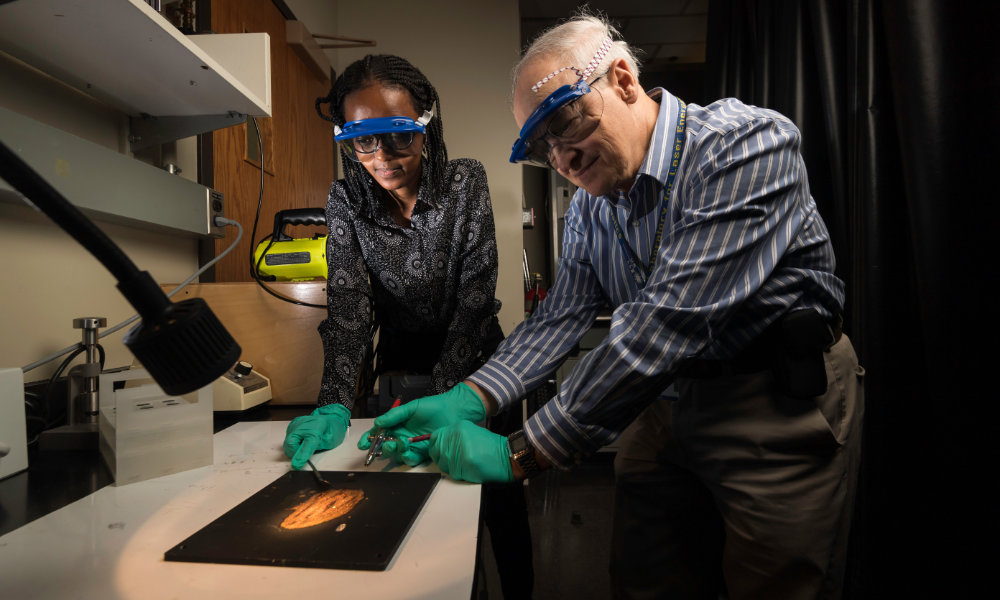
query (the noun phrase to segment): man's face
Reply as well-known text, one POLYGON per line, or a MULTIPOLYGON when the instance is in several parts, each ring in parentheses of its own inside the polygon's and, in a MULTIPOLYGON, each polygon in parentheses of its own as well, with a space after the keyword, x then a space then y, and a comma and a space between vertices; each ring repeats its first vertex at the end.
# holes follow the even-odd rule
MULTIPOLYGON (((629 189, 638 167, 630 168, 627 121, 627 104, 623 101, 614 73, 609 73, 594 84, 590 94, 600 94, 603 102, 603 113, 597 128, 587 137, 571 143, 554 143, 550 155, 550 164, 564 177, 593 195, 605 195, 617 189, 629 189)), ((534 110, 548 95, 561 86, 575 82, 579 77, 571 70, 564 71, 545 83, 535 92, 530 88, 542 78, 564 66, 558 59, 542 57, 523 67, 517 80, 513 101, 514 117, 520 129, 534 110)))

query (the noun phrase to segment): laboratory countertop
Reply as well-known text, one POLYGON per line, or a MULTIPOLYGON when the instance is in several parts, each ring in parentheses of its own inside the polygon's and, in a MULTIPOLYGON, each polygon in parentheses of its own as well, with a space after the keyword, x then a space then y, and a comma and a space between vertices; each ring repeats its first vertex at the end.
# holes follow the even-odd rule
MULTIPOLYGON (((29 469, 0 480, 0 536, 93 493, 105 486, 113 483, 113 477, 99 454, 96 437, 92 449, 40 451, 35 444, 29 451, 29 469)), ((297 416, 308 414, 315 406, 275 405, 267 403, 241 413, 214 413, 213 424, 215 434, 238 422, 255 421, 289 421, 297 416)))
MULTIPOLYGON (((0 481, 0 507, 16 505, 7 501, 30 488, 39 501, 17 500, 29 508, 19 515, 6 508, 0 516, 5 523, 25 522, 0 536, 0 597, 21 599, 78 598, 130 599, 238 597, 242 599, 327 596, 335 589, 337 597, 434 598, 470 598, 473 591, 480 505, 480 486, 455 482, 443 477, 434 487, 386 571, 367 571, 164 561, 164 553, 286 473, 290 466, 280 447, 288 420, 269 420, 282 414, 273 409, 257 418, 228 425, 217 418, 212 465, 116 487, 103 464, 76 452, 53 452, 36 455, 28 472, 0 481), (59 498, 59 476, 72 493, 59 498), (29 474, 37 483, 28 485, 29 474)), ((363 471, 365 454, 356 448, 356 438, 371 427, 371 419, 355 419, 342 446, 314 456, 314 462, 321 471, 363 471)), ((431 463, 413 469, 380 461, 379 471, 438 473, 431 463)))

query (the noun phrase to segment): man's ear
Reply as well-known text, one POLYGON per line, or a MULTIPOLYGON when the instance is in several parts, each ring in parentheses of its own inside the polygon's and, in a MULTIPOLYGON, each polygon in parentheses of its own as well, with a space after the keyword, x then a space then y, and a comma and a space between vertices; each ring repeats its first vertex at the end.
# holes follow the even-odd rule
POLYGON ((615 91, 627 104, 633 104, 638 100, 639 95, 642 91, 638 79, 629 67, 624 59, 619 58, 612 62, 609 68, 607 76, 615 91))

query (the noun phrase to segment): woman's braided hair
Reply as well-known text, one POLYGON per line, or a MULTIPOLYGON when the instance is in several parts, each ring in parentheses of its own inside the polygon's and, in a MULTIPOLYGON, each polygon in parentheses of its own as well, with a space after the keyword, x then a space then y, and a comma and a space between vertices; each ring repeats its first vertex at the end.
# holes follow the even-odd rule
MULTIPOLYGON (((434 116, 426 126, 421 165, 421 184, 419 194, 422 198, 429 191, 431 198, 436 198, 444 183, 444 174, 448 159, 444 139, 439 96, 436 90, 422 72, 405 59, 392 55, 367 55, 348 66, 340 76, 336 78, 327 97, 316 99, 316 109, 320 116, 340 127, 345 124, 344 107, 345 97, 351 93, 378 82, 384 86, 402 89, 408 92, 418 115, 433 108, 434 116), (320 106, 328 102, 330 116, 324 115, 320 106)), ((341 148, 341 157, 349 196, 372 206, 379 201, 382 190, 364 166, 350 158, 345 149, 341 148)))

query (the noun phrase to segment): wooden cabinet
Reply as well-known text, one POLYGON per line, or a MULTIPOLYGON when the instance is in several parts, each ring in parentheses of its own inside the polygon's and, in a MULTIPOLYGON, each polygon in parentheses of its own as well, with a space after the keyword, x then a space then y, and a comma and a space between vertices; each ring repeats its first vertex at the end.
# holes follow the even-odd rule
MULTIPOLYGON (((289 303, 276 299, 250 281, 219 283, 190 284, 173 297, 175 302, 194 297, 202 298, 210 305, 221 322, 239 343, 242 349, 241 359, 250 362, 256 370, 266 375, 271 383, 272 405, 303 405, 315 403, 318 399, 323 367, 323 347, 317 328, 321 320, 326 317, 326 311, 289 303)), ((269 284, 276 292, 303 302, 323 304, 326 297, 324 281, 312 282, 282 282, 269 284)), ((164 292, 169 292, 174 286, 163 285, 164 292)))

